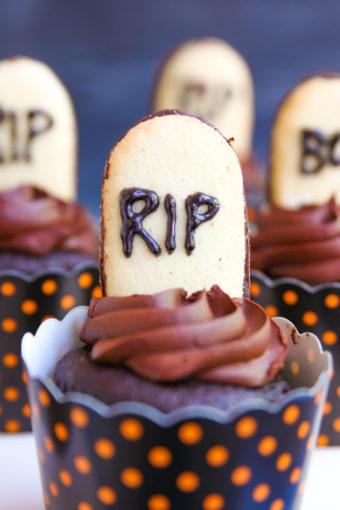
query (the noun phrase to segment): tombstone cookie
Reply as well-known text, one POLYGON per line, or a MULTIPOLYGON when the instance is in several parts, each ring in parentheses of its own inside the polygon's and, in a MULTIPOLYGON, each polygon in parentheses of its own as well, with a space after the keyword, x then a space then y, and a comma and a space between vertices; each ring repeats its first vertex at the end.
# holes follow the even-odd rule
POLYGON ((254 117, 254 102, 253 81, 248 65, 242 56, 231 46, 223 40, 212 38, 203 38, 189 41, 177 47, 164 61, 158 72, 155 82, 152 98, 152 105, 153 111, 169 108, 179 109, 194 115, 208 119, 228 138, 234 137, 233 146, 242 163, 248 161, 252 158, 252 144, 254 117))
POLYGON ((178 286, 189 292, 213 285, 217 280, 223 289, 234 296, 243 296, 248 269, 247 228, 241 169, 233 149, 219 131, 200 119, 174 111, 163 111, 145 118, 130 129, 111 150, 106 165, 102 193, 101 275, 104 292, 108 295, 128 295, 132 293, 152 293, 178 286))
POLYGON ((340 159, 339 155, 340 127, 340 119, 338 112, 340 105, 340 75, 328 73, 312 76, 300 82, 288 95, 282 103, 276 115, 271 138, 270 158, 271 176, 271 200, 274 205, 287 208, 295 208, 301 205, 315 205, 324 203, 333 196, 340 202, 340 159))
POLYGON ((72 201, 76 199, 77 191, 76 169, 77 163, 77 128, 73 104, 67 90, 52 69, 42 62, 26 57, 14 57, 0 61, 0 190, 12 189, 22 185, 34 185, 65 201, 72 201))
POLYGON ((67 310, 78 304, 86 303, 98 282, 97 256, 98 244, 96 229, 85 208, 75 202, 76 193, 77 137, 76 119, 71 99, 64 85, 48 66, 31 58, 17 57, 0 61, 0 353, 1 367, 0 390, 0 431, 14 432, 30 429, 29 409, 20 359, 21 337, 25 331, 35 331, 46 316, 63 317, 67 310))

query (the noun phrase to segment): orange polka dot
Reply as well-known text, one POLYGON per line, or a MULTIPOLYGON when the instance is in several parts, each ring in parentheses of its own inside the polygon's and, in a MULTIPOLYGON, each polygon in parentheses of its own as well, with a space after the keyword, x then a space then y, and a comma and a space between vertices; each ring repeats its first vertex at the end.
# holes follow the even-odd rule
POLYGON ((23 369, 22 376, 22 381, 25 383, 23 384, 27 384, 28 380, 27 372, 24 370, 23 369))
POLYGON ((181 442, 188 445, 193 445, 198 443, 202 439, 203 433, 202 427, 198 424, 194 422, 187 422, 180 426, 178 430, 178 436, 181 442))
POLYGON ((221 510, 223 509, 225 505, 225 501, 222 495, 213 493, 207 496, 203 501, 203 510, 221 510))
POLYGON ((27 418, 31 417, 30 416, 30 407, 28 403, 27 403, 22 407, 22 411, 21 409, 23 416, 25 416, 27 418))
POLYGON ((299 439, 303 439, 306 438, 309 433, 310 429, 310 423, 307 421, 303 421, 299 426, 297 432, 297 436, 299 439))
POLYGON ((284 292, 282 298, 283 296, 283 301, 288 305, 295 305, 298 301, 298 296, 296 292, 292 290, 288 290, 284 292))
POLYGON ((49 506, 50 504, 50 499, 47 493, 44 493, 44 499, 46 506, 49 506))
POLYGON ((48 279, 43 282, 41 288, 43 293, 47 295, 51 295, 57 292, 58 287, 57 282, 51 279, 48 279))
POLYGON ((89 422, 89 417, 86 411, 79 407, 75 407, 71 409, 70 414, 70 418, 72 422, 76 427, 83 428, 87 426, 89 422))
POLYGON ((35 300, 30 299, 28 299, 22 302, 21 308, 22 312, 27 315, 32 315, 36 313, 38 309, 38 305, 35 300))
POLYGON ((89 460, 84 456, 76 456, 74 460, 74 464, 76 468, 80 473, 85 475, 86 474, 90 473, 91 469, 91 464, 89 460))
POLYGON ((41 449, 43 448, 39 448, 38 451, 38 457, 40 462, 43 463, 45 462, 45 455, 43 450, 41 449))
POLYGON ((20 431, 21 427, 20 428, 20 423, 16 420, 8 420, 5 424, 5 430, 10 433, 15 433, 20 431))
POLYGON ((97 298, 103 297, 101 296, 103 295, 102 292, 101 288, 98 284, 97 287, 96 285, 92 291, 92 297, 97 298))
POLYGON ((120 425, 120 432, 122 436, 126 439, 130 441, 136 441, 140 439, 143 435, 144 431, 142 424, 137 420, 132 418, 128 418, 128 419, 123 420, 120 425))
POLYGON ((316 395, 314 399, 314 404, 317 405, 321 402, 323 397, 323 393, 322 390, 319 390, 316 395))
POLYGON ((305 490, 306 482, 304 479, 300 484, 299 487, 298 491, 301 496, 303 494, 305 490))
POLYGON ((60 305, 62 309, 67 310, 71 309, 75 304, 75 298, 71 295, 66 295, 62 297, 60 301, 60 305))
POLYGON ((284 505, 285 507, 284 501, 282 499, 278 498, 271 503, 270 508, 269 510, 284 510, 284 505))
POLYGON ((311 326, 315 325, 318 321, 318 315, 313 311, 306 311, 302 316, 302 320, 306 326, 311 326))
POLYGON ((283 471, 287 470, 290 466, 292 461, 292 457, 290 453, 285 452, 279 456, 276 463, 276 467, 278 471, 283 471))
POLYGON ((61 422, 57 422, 54 426, 54 432, 58 440, 64 442, 68 440, 69 436, 69 432, 67 426, 63 423, 61 422))
POLYGON ((297 361, 293 361, 291 364, 291 372, 295 375, 297 375, 299 373, 300 369, 299 365, 297 361))
POLYGON ((329 437, 325 434, 320 434, 317 442, 318 446, 328 446, 330 442, 330 441, 329 437))
POLYGON ((84 502, 80 502, 78 505, 77 510, 93 510, 93 509, 92 505, 88 504, 90 503, 84 502))
POLYGON ((258 451, 260 455, 265 456, 269 456, 273 454, 277 447, 277 441, 275 437, 271 436, 266 436, 259 442, 258 447, 258 451))
POLYGON ((69 487, 72 485, 73 481, 72 477, 69 471, 65 470, 61 470, 59 473, 59 477, 61 482, 64 486, 69 487))
POLYGON ((52 452, 53 452, 55 448, 53 440, 48 436, 47 435, 44 439, 44 444, 47 451, 51 453, 52 452))
POLYGON ((2 361, 3 365, 7 367, 8 368, 13 368, 17 366, 19 362, 19 358, 17 354, 13 353, 7 353, 3 356, 2 361))
POLYGON ((110 505, 114 504, 116 502, 117 498, 115 491, 111 488, 106 486, 102 486, 101 488, 100 486, 97 492, 97 496, 98 498, 103 504, 110 505))
POLYGON ((40 416, 40 410, 38 405, 34 402, 32 404, 32 409, 33 415, 37 418, 41 417, 40 416))
POLYGON ((195 491, 198 487, 200 483, 199 476, 195 473, 190 471, 186 471, 184 472, 183 472, 179 475, 178 476, 176 480, 176 484, 179 489, 184 492, 191 492, 195 491))
POLYGON ((251 282, 250 292, 253 297, 255 297, 259 296, 261 292, 261 288, 258 283, 254 282, 251 282))
POLYGON ((267 305, 266 307, 266 311, 267 313, 270 317, 274 317, 278 315, 278 310, 275 306, 271 305, 267 305))
POLYGON ((308 349, 307 354, 307 358, 310 363, 314 362, 315 360, 315 353, 313 349, 308 349))
POLYGON ((12 333, 17 330, 18 325, 16 320, 12 318, 7 318, 3 320, 1 324, 3 330, 8 333, 12 333))
POLYGON ((301 474, 301 468, 297 467, 293 469, 290 475, 290 477, 289 479, 291 484, 296 484, 300 480, 301 474))
POLYGON ((102 458, 107 459, 113 458, 115 454, 115 447, 113 443, 108 439, 103 438, 97 440, 94 445, 94 448, 97 455, 102 458))
POLYGON ((54 482, 50 482, 49 485, 50 491, 53 496, 56 497, 59 495, 59 490, 57 486, 54 482))
POLYGON ((254 502, 262 502, 268 499, 268 498, 270 494, 271 490, 268 484, 262 483, 255 487, 252 494, 254 502))
POLYGON ((310 435, 307 442, 306 447, 307 450, 309 450, 313 448, 315 443, 315 439, 313 435, 310 435))
POLYGON ((20 395, 20 394, 17 388, 13 387, 9 387, 4 390, 3 395, 5 399, 11 402, 13 402, 19 399, 20 395))
POLYGON ((38 393, 38 398, 40 402, 43 407, 47 407, 50 405, 51 401, 51 399, 47 391, 43 389, 40 389, 38 393))
POLYGON ((165 468, 169 466, 171 464, 172 460, 172 455, 171 451, 167 448, 163 446, 156 446, 149 451, 148 458, 149 461, 154 467, 159 468, 165 468))
POLYGON ((16 286, 11 282, 5 282, 0 286, 1 292, 2 294, 7 297, 13 296, 16 292, 16 286))
POLYGON ((340 418, 338 418, 334 420, 333 424, 333 428, 336 432, 340 432, 340 418))
POLYGON ((338 338, 338 336, 336 332, 330 330, 326 330, 322 335, 322 340, 324 344, 329 345, 333 345, 337 342, 338 338))
POLYGON ((286 425, 293 425, 298 419, 300 414, 300 410, 298 406, 293 404, 286 408, 283 414, 283 420, 286 425))
POLYGON ((324 302, 327 307, 332 309, 338 307, 340 302, 340 298, 335 294, 330 294, 326 296, 324 302))
POLYGON ((206 459, 207 463, 214 467, 219 467, 223 465, 228 461, 229 457, 229 453, 228 449, 221 445, 217 445, 212 447, 207 451, 206 455, 206 459))
POLYGON ((339 397, 340 399, 340 384, 336 389, 336 393, 337 397, 339 397))
POLYGON ((327 415, 331 413, 332 409, 332 404, 328 401, 326 402, 325 403, 323 409, 323 415, 327 415))
POLYGON ((241 486, 245 485, 249 482, 252 477, 252 473, 249 467, 245 466, 240 466, 233 470, 231 474, 231 480, 233 484, 237 486, 241 486))
POLYGON ((137 469, 135 468, 127 468, 122 471, 121 475, 121 479, 122 483, 128 487, 133 489, 141 486, 143 482, 143 476, 141 472, 137 469))
POLYGON ((244 417, 238 421, 235 427, 236 434, 241 438, 243 439, 247 439, 251 437, 256 433, 258 426, 257 421, 252 417, 244 417))
POLYGON ((92 285, 93 281, 93 276, 90 274, 92 273, 85 272, 80 275, 78 279, 78 285, 82 288, 88 288, 92 285))
POLYGON ((169 499, 165 496, 160 494, 156 494, 149 498, 148 503, 148 509, 151 510, 170 510, 170 503, 169 499))

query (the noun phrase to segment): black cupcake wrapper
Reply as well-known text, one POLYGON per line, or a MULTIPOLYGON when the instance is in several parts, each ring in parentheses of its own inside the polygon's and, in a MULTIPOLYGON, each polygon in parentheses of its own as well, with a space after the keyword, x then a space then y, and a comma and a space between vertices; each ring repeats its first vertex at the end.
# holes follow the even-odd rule
POLYGON ((310 331, 319 337, 324 347, 332 353, 334 362, 334 376, 331 383, 327 401, 324 405, 322 426, 318 442, 319 446, 340 445, 340 283, 329 283, 312 287, 304 282, 291 278, 281 278, 273 281, 261 272, 253 270, 251 274, 251 298, 265 308, 271 316, 279 315, 286 318, 293 322, 300 331, 310 331))
MULTIPOLYGON (((62 394, 48 376, 37 376, 37 357, 47 353, 50 328, 61 328, 63 323, 44 330, 39 330, 36 337, 26 337, 23 342, 23 357, 29 368, 29 396, 33 412, 32 423, 37 447, 46 509, 104 510, 111 507, 117 510, 253 510, 290 510, 297 507, 305 486, 306 462, 318 434, 323 403, 326 397, 332 366, 330 355, 322 353, 315 337, 305 335, 300 339, 291 324, 281 319, 299 345, 290 344, 294 354, 287 359, 284 375, 294 388, 277 404, 267 404, 255 399, 252 406, 238 406, 227 412, 204 406, 189 406, 166 415, 151 407, 134 402, 116 404, 109 407, 91 397, 77 393, 62 394), (311 351, 315 352, 313 366, 307 377, 292 371, 293 361, 302 367, 304 359, 311 351), (37 343, 40 335, 41 352, 37 343)), ((54 365, 50 360, 45 373, 52 373, 54 365)), ((83 319, 74 311, 74 325, 83 319)), ((60 350, 65 352, 65 340, 60 350)))
POLYGON ((71 307, 88 303, 93 292, 99 293, 100 289, 98 285, 99 276, 97 267, 87 264, 77 264, 73 270, 69 271, 59 269, 44 271, 31 276, 26 275, 18 271, 0 271, 0 431, 11 432, 31 431, 30 416, 30 410, 27 397, 26 384, 27 377, 23 369, 20 356, 21 342, 23 334, 27 331, 34 333, 45 318, 51 316, 62 319, 71 307))

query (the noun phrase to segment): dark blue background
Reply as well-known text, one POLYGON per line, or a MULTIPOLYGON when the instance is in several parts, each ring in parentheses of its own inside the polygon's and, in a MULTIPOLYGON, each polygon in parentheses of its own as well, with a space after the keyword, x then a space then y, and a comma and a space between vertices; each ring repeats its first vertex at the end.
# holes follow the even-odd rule
POLYGON ((116 139, 134 122, 147 113, 150 85, 155 68, 161 56, 172 46, 189 38, 208 35, 224 38, 238 49, 247 59, 254 75, 256 90, 256 120, 255 149, 264 160, 266 153, 271 119, 282 96, 304 75, 321 70, 340 71, 340 3, 335 0, 0 0, 0 58, 18 54, 33 56, 43 60, 53 67, 68 87, 74 100, 78 117, 80 136, 79 197, 98 216, 99 210, 101 177, 108 152, 116 139))

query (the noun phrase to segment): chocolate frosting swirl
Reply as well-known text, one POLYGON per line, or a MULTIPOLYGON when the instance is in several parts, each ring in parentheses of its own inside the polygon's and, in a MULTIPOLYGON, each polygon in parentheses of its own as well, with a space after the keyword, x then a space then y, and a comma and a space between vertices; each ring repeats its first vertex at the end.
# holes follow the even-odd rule
POLYGON ((333 198, 325 204, 316 206, 304 206, 296 210, 290 210, 273 207, 267 211, 258 214, 257 219, 258 232, 251 239, 251 267, 260 270, 272 278, 283 277, 294 277, 313 285, 333 281, 340 281, 340 222, 339 209, 333 198))
POLYGON ((155 381, 172 382, 192 377, 213 382, 236 384, 251 387, 261 386, 274 377, 283 366, 288 344, 279 328, 269 317, 261 307, 248 299, 232 299, 216 285, 209 291, 200 291, 187 298, 183 289, 174 289, 150 296, 138 295, 127 297, 105 297, 92 299, 88 313, 89 319, 85 324, 80 335, 81 340, 91 346, 91 357, 94 361, 116 365, 123 364, 145 378, 155 381))
POLYGON ((81 252, 85 254, 96 256, 97 252, 97 237, 88 215, 83 207, 75 203, 66 203, 51 196, 39 189, 27 185, 13 190, 0 193, 0 252, 10 251, 33 255, 42 256, 55 251, 81 252))

